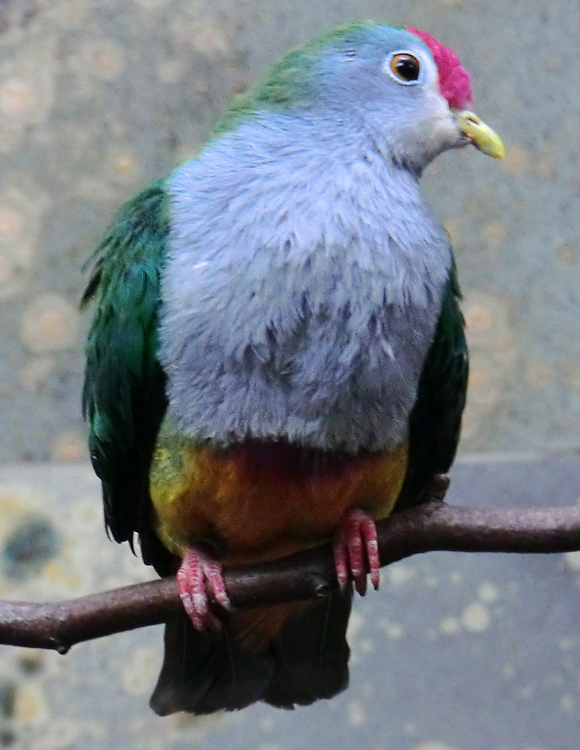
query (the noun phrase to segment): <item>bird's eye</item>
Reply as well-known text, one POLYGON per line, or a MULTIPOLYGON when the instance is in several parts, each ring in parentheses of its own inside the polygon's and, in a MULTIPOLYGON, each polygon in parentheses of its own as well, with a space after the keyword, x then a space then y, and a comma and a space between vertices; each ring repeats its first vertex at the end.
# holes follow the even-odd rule
POLYGON ((388 72, 399 82, 407 85, 415 83, 418 81, 420 73, 420 62, 413 54, 406 52, 399 52, 392 55, 388 63, 388 72))

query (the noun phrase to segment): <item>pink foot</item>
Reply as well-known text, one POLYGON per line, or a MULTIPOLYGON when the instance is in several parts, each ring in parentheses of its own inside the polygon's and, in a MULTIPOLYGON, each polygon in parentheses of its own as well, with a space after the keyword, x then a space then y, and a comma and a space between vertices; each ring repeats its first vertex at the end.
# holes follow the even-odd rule
POLYGON ((370 573, 372 585, 376 590, 379 586, 380 566, 376 528, 374 521, 367 513, 360 509, 354 508, 348 511, 334 534, 332 543, 338 584, 343 588, 352 580, 358 593, 363 596, 366 592, 367 580, 367 569, 370 573))
POLYGON ((194 548, 190 548, 184 555, 177 576, 178 589, 184 607, 194 627, 199 631, 210 629, 218 629, 220 625, 218 617, 212 612, 208 595, 226 610, 230 609, 230 601, 225 588, 221 564, 216 560, 194 548))

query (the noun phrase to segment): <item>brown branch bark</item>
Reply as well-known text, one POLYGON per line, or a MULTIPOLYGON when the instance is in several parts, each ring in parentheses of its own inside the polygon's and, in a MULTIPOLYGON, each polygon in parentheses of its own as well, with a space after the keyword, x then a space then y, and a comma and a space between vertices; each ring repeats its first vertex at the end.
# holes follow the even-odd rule
MULTIPOLYGON (((439 550, 471 552, 550 553, 580 550, 580 507, 527 510, 465 509, 434 501, 395 515, 377 525, 382 566, 415 554, 439 550)), ((64 653, 76 643, 165 621, 181 609, 175 579, 168 578, 57 603, 33 603, 0 601, 0 644, 52 649, 64 653)), ((330 545, 326 544, 316 549, 294 555, 272 563, 226 570, 226 584, 233 606, 238 608, 325 596, 337 587, 330 545)))

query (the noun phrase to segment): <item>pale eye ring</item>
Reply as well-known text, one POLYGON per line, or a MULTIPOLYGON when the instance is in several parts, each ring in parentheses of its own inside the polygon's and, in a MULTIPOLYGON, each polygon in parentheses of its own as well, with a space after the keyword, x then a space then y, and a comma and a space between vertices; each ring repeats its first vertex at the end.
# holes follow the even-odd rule
POLYGON ((421 70, 421 65, 419 59, 412 53, 408 51, 396 51, 389 55, 384 66, 387 73, 397 82, 404 85, 414 85, 419 82, 421 70))

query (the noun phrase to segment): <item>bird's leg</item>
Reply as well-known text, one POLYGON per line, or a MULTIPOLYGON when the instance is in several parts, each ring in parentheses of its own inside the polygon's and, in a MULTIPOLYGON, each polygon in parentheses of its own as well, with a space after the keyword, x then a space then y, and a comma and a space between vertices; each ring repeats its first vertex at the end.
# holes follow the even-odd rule
POLYGON ((195 629, 199 631, 210 629, 219 629, 220 621, 211 609, 210 598, 227 610, 230 610, 230 601, 226 591, 221 564, 215 559, 195 548, 189 548, 183 556, 181 564, 177 573, 177 581, 180 596, 185 609, 195 629))
POLYGON ((448 473, 443 474, 439 473, 437 474, 433 474, 424 492, 426 500, 433 500, 443 502, 450 484, 450 477, 448 473))
POLYGON ((347 511, 342 521, 335 531, 332 542, 336 572, 339 585, 343 588, 352 580, 356 590, 361 595, 365 595, 367 584, 367 568, 370 573, 373 586, 376 590, 379 586, 380 568, 377 534, 374 520, 364 511, 356 507, 347 511))

